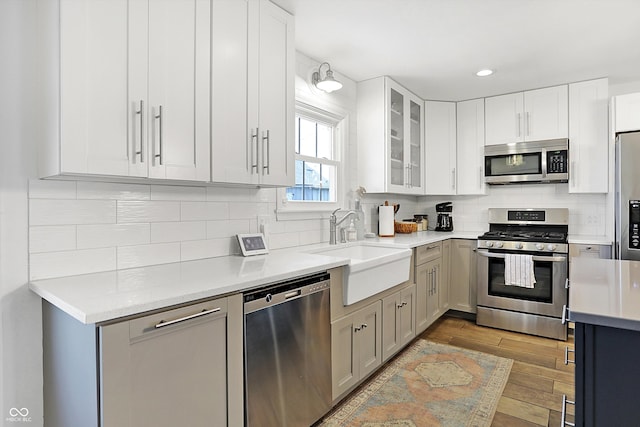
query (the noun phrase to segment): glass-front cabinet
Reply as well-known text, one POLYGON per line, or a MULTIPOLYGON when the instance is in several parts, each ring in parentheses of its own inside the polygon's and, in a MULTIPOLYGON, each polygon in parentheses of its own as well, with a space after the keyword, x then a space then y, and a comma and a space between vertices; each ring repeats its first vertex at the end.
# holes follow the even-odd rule
POLYGON ((387 76, 374 79, 358 83, 358 138, 359 184, 365 187, 368 192, 383 192, 407 194, 424 194, 424 136, 423 131, 424 114, 423 101, 387 76))

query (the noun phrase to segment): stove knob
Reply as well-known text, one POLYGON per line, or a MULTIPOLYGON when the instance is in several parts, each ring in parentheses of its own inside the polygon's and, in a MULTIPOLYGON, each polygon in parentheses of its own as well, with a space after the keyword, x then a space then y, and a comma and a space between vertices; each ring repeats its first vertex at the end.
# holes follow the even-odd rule
POLYGON ((556 249, 558 247, 554 244, 550 244, 546 246, 549 251, 552 251, 556 249))
POLYGON ((487 247, 492 247, 494 245, 493 242, 489 241, 487 241, 486 244, 487 247))
POLYGON ((503 243, 501 242, 496 242, 495 245, 495 247, 500 248, 504 247, 503 246, 503 243))
POLYGON ((521 249, 523 248, 523 244, 521 242, 517 242, 516 244, 515 242, 515 248, 517 249, 521 249))
POLYGON ((544 250, 545 246, 544 244, 539 243, 537 244, 536 245, 536 249, 540 250, 544 250))

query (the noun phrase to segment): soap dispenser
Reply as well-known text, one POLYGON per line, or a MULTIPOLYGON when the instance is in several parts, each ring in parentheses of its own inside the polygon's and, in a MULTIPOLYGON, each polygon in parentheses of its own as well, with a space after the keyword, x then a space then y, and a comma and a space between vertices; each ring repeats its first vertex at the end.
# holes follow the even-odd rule
POLYGON ((354 221, 354 219, 352 218, 348 227, 346 230, 346 240, 349 242, 353 242, 357 240, 357 230, 354 221))

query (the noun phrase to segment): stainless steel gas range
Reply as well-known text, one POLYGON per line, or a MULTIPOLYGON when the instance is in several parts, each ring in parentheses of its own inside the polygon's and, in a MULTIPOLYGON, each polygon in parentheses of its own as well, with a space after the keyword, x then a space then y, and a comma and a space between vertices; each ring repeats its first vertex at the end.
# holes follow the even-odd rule
POLYGON ((531 209, 500 209, 489 209, 489 231, 478 238, 477 250, 478 256, 477 324, 563 340, 567 339, 567 327, 562 320, 568 297, 566 285, 568 270, 568 246, 567 242, 569 211, 563 208, 531 209))

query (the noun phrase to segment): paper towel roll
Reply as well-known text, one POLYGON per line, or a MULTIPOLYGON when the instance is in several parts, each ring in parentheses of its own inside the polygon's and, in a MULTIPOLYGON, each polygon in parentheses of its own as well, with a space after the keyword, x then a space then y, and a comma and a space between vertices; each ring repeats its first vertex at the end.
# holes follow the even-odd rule
POLYGON ((379 206, 379 237, 394 237, 395 233, 394 228, 394 206, 379 206))

